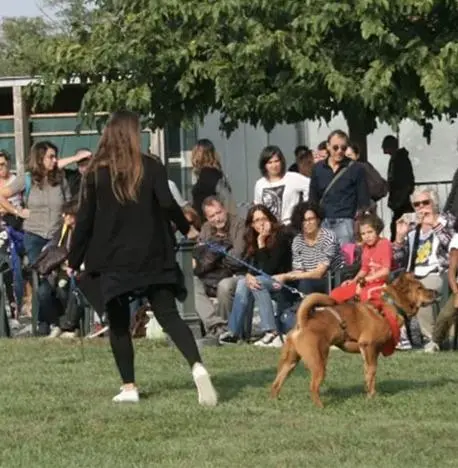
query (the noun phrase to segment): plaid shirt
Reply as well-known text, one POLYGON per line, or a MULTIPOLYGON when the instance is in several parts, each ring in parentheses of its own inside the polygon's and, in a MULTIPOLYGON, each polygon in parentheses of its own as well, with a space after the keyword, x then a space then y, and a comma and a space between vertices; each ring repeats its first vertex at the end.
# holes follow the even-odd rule
MULTIPOLYGON (((433 228, 434 234, 437 238, 439 242, 436 254, 440 265, 442 269, 447 269, 449 262, 448 250, 450 242, 455 232, 454 226, 456 221, 456 219, 454 215, 448 212, 440 213, 440 216, 446 223, 440 223, 433 228)), ((411 262, 416 260, 411 258, 410 258, 413 245, 414 231, 410 231, 402 245, 393 242, 393 257, 396 268, 404 267, 410 270, 411 262)))

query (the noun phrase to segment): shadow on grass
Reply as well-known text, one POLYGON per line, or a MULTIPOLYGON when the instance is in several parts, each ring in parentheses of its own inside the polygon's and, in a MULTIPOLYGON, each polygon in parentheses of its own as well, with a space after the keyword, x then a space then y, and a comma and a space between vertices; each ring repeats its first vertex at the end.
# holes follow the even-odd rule
MULTIPOLYGON (((235 372, 227 372, 214 375, 212 378, 213 383, 219 395, 220 402, 229 401, 236 397, 246 388, 265 388, 267 396, 270 389, 270 385, 274 380, 276 373, 276 368, 266 368, 264 369, 250 370, 235 372)), ((147 388, 139 394, 142 399, 147 399, 153 396, 159 392, 163 393, 165 390, 172 391, 187 390, 191 390, 195 388, 191 378, 184 382, 180 378, 180 381, 156 381, 155 388, 147 388)))
MULTIPOLYGON (((379 380, 376 385, 377 394, 381 396, 389 396, 408 391, 416 391, 428 388, 435 388, 444 386, 448 384, 458 384, 457 380, 446 378, 441 378, 434 380, 406 380, 402 379, 388 380, 379 380)), ((324 391, 322 392, 323 396, 332 397, 332 399, 341 400, 349 399, 355 396, 365 396, 366 394, 364 384, 362 384, 338 388, 334 387, 329 387, 324 391)))

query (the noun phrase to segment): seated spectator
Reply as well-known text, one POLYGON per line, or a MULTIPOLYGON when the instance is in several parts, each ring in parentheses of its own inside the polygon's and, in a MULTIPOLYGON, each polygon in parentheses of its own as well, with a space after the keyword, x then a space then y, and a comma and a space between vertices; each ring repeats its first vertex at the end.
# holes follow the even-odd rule
POLYGON ((201 319, 208 335, 218 338, 220 334, 227 330, 227 320, 231 311, 233 298, 237 282, 236 274, 241 273, 240 265, 222 254, 213 252, 205 243, 216 243, 227 248, 228 253, 238 258, 243 257, 245 248, 244 237, 244 221, 238 217, 229 213, 217 197, 211 196, 204 200, 202 209, 207 221, 203 224, 198 243, 194 252, 194 284, 196 307, 197 312, 201 319), (216 309, 209 298, 217 297, 216 309))
MULTIPOLYGON (((272 301, 275 297, 275 293, 280 289, 280 285, 269 278, 248 273, 238 279, 233 305, 228 324, 229 331, 220 336, 220 344, 236 343, 242 337, 247 316, 251 317, 252 307, 252 298, 258 307, 261 320, 261 328, 265 335, 254 345, 271 346, 281 346, 282 342, 277 333, 277 329, 272 301)), ((249 210, 245 224, 246 228, 245 232, 246 260, 258 269, 269 275, 273 275, 290 271, 291 267, 291 250, 289 237, 273 214, 263 205, 255 205, 249 210)))
MULTIPOLYGON (((458 234, 456 233, 453 236, 449 246, 449 258, 448 281, 452 293, 448 299, 448 301, 440 312, 436 320, 432 335, 432 340, 426 344, 424 350, 431 353, 439 351, 442 344, 455 321, 458 308, 458 234)), ((456 232, 458 230, 458 222, 456 222, 454 227, 456 232)))
POLYGON ((298 233, 294 238, 292 245, 292 271, 274 276, 277 281, 284 282, 294 281, 298 283, 298 289, 305 294, 316 292, 327 292, 328 284, 326 276, 328 271, 332 272, 342 267, 343 263, 337 238, 332 231, 321 226, 323 219, 321 209, 309 202, 302 202, 295 207, 292 217, 292 226, 298 233))
MULTIPOLYGON (((417 221, 416 227, 412 230, 408 214, 402 216, 397 222, 396 239, 393 245, 394 259, 396 264, 406 268, 408 272, 413 272, 427 288, 442 292, 444 282, 443 273, 448 267, 448 253, 450 242, 455 232, 454 228, 455 218, 451 214, 439 213, 438 199, 436 194, 432 189, 422 188, 415 191, 412 195, 411 200, 415 210, 417 221)), ((417 316, 419 321, 423 337, 430 341, 434 327, 434 315, 432 306, 421 307, 417 316)))
POLYGON ((372 214, 368 214, 360 217, 358 221, 359 236, 363 246, 362 250, 361 267, 356 276, 352 279, 346 281, 340 286, 331 291, 330 295, 340 303, 353 299, 357 296, 363 301, 371 301, 377 308, 382 308, 381 294, 384 286, 389 278, 392 267, 392 247, 390 241, 381 237, 384 226, 383 221, 376 215, 372 214))
POLYGON ((280 148, 276 146, 267 146, 261 153, 259 161, 259 167, 262 177, 256 182, 254 192, 254 203, 266 206, 279 221, 284 224, 289 224, 293 207, 300 201, 308 200, 310 178, 304 176, 298 173, 286 171, 286 160, 280 148))

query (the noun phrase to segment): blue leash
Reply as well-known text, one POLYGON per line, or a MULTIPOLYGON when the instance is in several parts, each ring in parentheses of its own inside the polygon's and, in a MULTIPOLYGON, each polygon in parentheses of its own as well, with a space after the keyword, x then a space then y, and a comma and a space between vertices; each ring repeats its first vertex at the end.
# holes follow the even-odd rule
POLYGON ((228 253, 226 249, 222 246, 216 243, 208 242, 203 242, 198 245, 206 245, 212 252, 219 253, 245 267, 249 270, 266 279, 271 281, 276 284, 278 284, 281 288, 285 289, 291 293, 297 295, 303 299, 306 295, 298 290, 298 289, 275 280, 272 276, 257 268, 247 262, 228 253))

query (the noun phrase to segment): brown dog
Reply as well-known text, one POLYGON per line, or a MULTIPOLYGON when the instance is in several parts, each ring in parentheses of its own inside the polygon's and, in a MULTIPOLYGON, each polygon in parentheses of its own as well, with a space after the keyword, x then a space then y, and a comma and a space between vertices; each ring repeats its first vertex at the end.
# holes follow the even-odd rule
MULTIPOLYGON (((339 305, 329 296, 322 294, 310 294, 301 304, 297 313, 296 326, 288 334, 282 350, 276 378, 272 385, 271 396, 277 397, 285 380, 301 358, 311 372, 310 392, 313 402, 319 407, 323 407, 319 394, 320 386, 324 378, 330 346, 334 345, 350 353, 361 353, 363 358, 366 388, 369 397, 375 396, 375 380, 378 356, 385 345, 393 339, 391 328, 381 312, 369 303, 347 303, 339 305)), ((404 316, 409 318, 415 315, 421 307, 432 303, 436 297, 436 292, 425 288, 411 273, 404 273, 391 284, 386 286, 384 302, 395 313, 399 325, 404 324, 404 316)))

